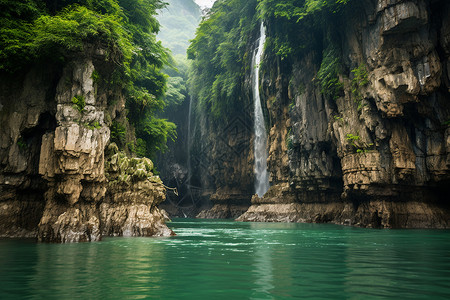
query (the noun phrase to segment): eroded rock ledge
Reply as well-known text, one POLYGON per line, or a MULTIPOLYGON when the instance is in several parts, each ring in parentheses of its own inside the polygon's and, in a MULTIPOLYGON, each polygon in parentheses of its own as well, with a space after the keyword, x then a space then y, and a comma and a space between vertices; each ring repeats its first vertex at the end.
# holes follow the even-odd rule
POLYGON ((157 207, 165 198, 165 189, 158 177, 152 174, 153 164, 149 159, 129 159, 112 147, 105 171, 105 147, 109 144, 110 131, 107 123, 124 111, 124 100, 119 93, 115 95, 95 81, 96 66, 105 67, 104 58, 95 56, 75 59, 61 68, 49 66, 34 68, 23 78, 11 80, 5 77, 1 84, 0 107, 0 221, 0 236, 13 237, 35 237, 42 242, 67 242, 98 241, 103 236, 166 236, 174 234, 164 223, 166 217, 157 207), (114 101, 116 105, 107 105, 114 101))

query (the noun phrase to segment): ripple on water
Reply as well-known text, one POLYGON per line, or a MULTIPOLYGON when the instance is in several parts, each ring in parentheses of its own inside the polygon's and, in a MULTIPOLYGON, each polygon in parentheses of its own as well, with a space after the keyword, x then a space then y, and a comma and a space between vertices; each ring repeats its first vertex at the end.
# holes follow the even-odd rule
POLYGON ((16 240, 0 240, 0 299, 44 298, 67 299, 71 298, 132 299, 148 298, 163 299, 209 299, 214 298, 233 299, 288 299, 297 298, 332 299, 363 298, 446 299, 450 298, 449 278, 450 274, 450 231, 371 230, 323 224, 286 224, 244 223, 225 221, 176 220, 168 225, 179 235, 168 238, 108 238, 99 243, 63 245, 45 245, 16 240))

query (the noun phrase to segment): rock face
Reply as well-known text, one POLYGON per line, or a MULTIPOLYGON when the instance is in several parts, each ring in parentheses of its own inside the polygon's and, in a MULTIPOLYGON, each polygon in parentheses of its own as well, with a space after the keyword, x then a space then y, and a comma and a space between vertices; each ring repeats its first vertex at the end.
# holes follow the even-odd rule
MULTIPOLYGON (((239 85, 242 89, 240 93, 236 93, 227 101, 235 105, 226 105, 225 113, 219 116, 213 112, 211 108, 206 108, 200 104, 195 96, 190 97, 192 102, 190 132, 190 159, 189 163, 191 176, 190 183, 195 197, 199 198, 204 208, 196 217, 201 218, 236 218, 246 211, 251 204, 251 198, 254 192, 254 169, 253 138, 254 132, 251 67, 246 70, 239 85)), ((254 44, 247 47, 249 54, 254 50, 254 44)), ((245 59, 251 64, 251 54, 245 59)))
MULTIPOLYGON (((450 63, 450 4, 445 1, 402 1, 365 0, 351 2, 338 14, 323 25, 323 34, 318 36, 320 48, 307 51, 287 62, 269 58, 262 67, 262 97, 266 105, 269 137, 269 165, 271 188, 262 199, 253 196, 251 207, 238 220, 247 221, 327 222, 376 228, 448 228, 450 224, 450 203, 447 198, 450 193, 450 63), (340 63, 339 81, 343 86, 336 98, 322 94, 317 78, 323 56, 329 48, 334 48, 340 63)), ((247 173, 241 170, 239 182, 251 175, 252 160, 248 159, 247 173)), ((269 38, 273 24, 267 20, 269 38)), ((234 163, 231 168, 237 168, 238 164, 234 163)), ((223 180, 232 185, 223 175, 223 180)), ((240 189, 240 183, 233 187, 240 189)))
POLYGON ((120 184, 106 177, 114 168, 105 173, 105 148, 109 141, 110 131, 104 114, 116 115, 123 111, 123 98, 114 106, 108 106, 112 93, 96 81, 97 64, 100 70, 105 63, 99 56, 77 58, 58 68, 34 68, 14 86, 7 86, 11 80, 2 80, 0 121, 2 129, 0 143, 0 236, 36 237, 43 242, 64 242, 97 241, 103 236, 119 235, 138 236, 168 235, 172 233, 164 224, 164 217, 156 206, 164 200, 164 188, 161 182, 150 182, 151 177, 149 171, 143 172, 131 182, 120 184))
POLYGON ((164 212, 158 209, 158 205, 165 200, 165 188, 160 178, 152 173, 153 167, 152 161, 146 158, 129 158, 123 153, 117 151, 112 143, 108 150, 110 156, 107 161, 106 166, 106 174, 108 178, 108 187, 104 201, 100 205, 99 209, 102 234, 109 236, 169 236, 175 234, 163 223, 167 218, 164 212))
POLYGON ((204 203, 209 201, 211 208, 203 210, 197 217, 202 218, 236 218, 248 209, 254 188, 253 125, 253 110, 251 94, 251 79, 249 73, 244 82, 244 90, 237 102, 243 106, 238 110, 234 111, 224 118, 216 120, 209 111, 196 110, 191 118, 194 120, 192 130, 191 171, 193 175, 190 182, 194 187, 198 187, 198 196, 203 198, 204 203))
POLYGON ((353 3, 337 22, 329 25, 340 29, 344 70, 354 70, 340 75, 344 93, 334 101, 323 96, 313 79, 320 67, 316 62, 320 52, 313 51, 298 59, 288 75, 281 72, 265 78, 266 100, 273 98, 274 108, 269 108, 273 122, 270 134, 269 164, 272 177, 272 190, 261 199, 253 198, 251 208, 238 220, 251 221, 279 221, 326 222, 380 228, 446 228, 450 226, 449 201, 450 160, 449 143, 450 90, 448 71, 449 52, 448 29, 450 6, 444 1, 380 1, 353 3), (363 71, 366 81, 358 83, 356 68, 363 71), (280 140, 285 133, 288 150, 280 140), (292 103, 287 113, 287 103, 292 103), (289 158, 286 164, 286 152, 289 158))

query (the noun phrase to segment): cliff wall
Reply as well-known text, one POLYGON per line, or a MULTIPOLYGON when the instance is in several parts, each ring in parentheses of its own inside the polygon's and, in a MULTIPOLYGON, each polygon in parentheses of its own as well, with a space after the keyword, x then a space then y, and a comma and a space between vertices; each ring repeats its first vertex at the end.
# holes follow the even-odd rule
MULTIPOLYGON (((262 200, 253 196, 251 208, 238 220, 251 221, 283 221, 330 222, 368 227, 386 227, 407 228, 424 227, 449 228, 450 132, 450 79, 449 75, 450 35, 450 4, 445 1, 385 1, 365 0, 350 2, 344 10, 328 20, 319 39, 323 38, 323 45, 295 58, 288 65, 279 60, 266 61, 262 82, 264 98, 270 115, 269 156, 268 161, 272 187, 262 200), (318 74, 323 67, 326 53, 329 48, 335 48, 341 65, 338 77, 342 89, 334 96, 324 95, 318 82, 318 74)), ((269 31, 274 24, 268 21, 269 31)))
POLYGON ((191 180, 194 187, 199 187, 197 196, 204 202, 209 200, 212 207, 201 212, 197 217, 204 218, 236 218, 248 209, 251 197, 254 192, 254 174, 253 167, 254 163, 253 150, 253 109, 251 97, 251 78, 247 75, 244 84, 246 93, 241 95, 239 101, 242 105, 241 109, 230 114, 222 120, 213 119, 206 111, 198 111, 194 113, 193 144, 191 154, 191 164, 193 176, 191 180))
POLYGON ((163 184, 151 172, 153 166, 145 168, 144 161, 134 159, 132 172, 123 166, 129 164, 128 160, 122 158, 120 167, 117 166, 117 149, 111 151, 107 169, 105 172, 105 149, 109 142, 111 120, 125 118, 125 100, 120 91, 110 86, 107 80, 99 80, 99 76, 106 78, 113 68, 113 62, 108 63, 101 49, 95 49, 72 58, 63 64, 49 63, 33 67, 23 75, 2 75, 0 99, 0 186, 0 236, 19 237, 37 237, 39 241, 52 242, 98 241, 103 236, 119 235, 136 236, 170 235, 171 231, 164 223, 164 216, 156 206, 165 199, 163 184), (122 180, 116 180, 120 174, 122 180))
POLYGON ((422 227, 445 228, 449 226, 450 146, 449 3, 437 0, 363 0, 359 1, 317 1, 310 11, 302 6, 293 11, 282 11, 286 6, 276 6, 272 1, 246 2, 247 6, 255 6, 242 16, 242 3, 217 3, 207 23, 200 25, 200 33, 208 32, 211 24, 229 32, 245 32, 246 36, 234 39, 239 51, 230 53, 228 35, 217 41, 213 34, 197 36, 190 49, 194 62, 194 79, 208 81, 212 73, 211 87, 195 84, 193 99, 199 98, 206 109, 196 108, 192 116, 194 129, 191 151, 193 182, 201 188, 201 192, 212 200, 212 209, 202 212, 200 217, 235 217, 251 203, 251 207, 237 220, 249 221, 327 222, 377 228, 407 228, 422 227), (251 75, 251 58, 257 45, 259 14, 263 15, 267 36, 263 61, 260 73, 260 87, 268 134, 268 166, 271 187, 262 199, 254 196, 253 113, 251 75), (251 22, 233 26, 223 13, 228 10, 251 22), (205 57, 211 58, 212 66, 206 65, 205 57), (240 80, 233 82, 236 71, 240 80), (239 93, 233 93, 236 86, 240 88, 239 93), (213 64, 218 61, 227 63, 213 64))

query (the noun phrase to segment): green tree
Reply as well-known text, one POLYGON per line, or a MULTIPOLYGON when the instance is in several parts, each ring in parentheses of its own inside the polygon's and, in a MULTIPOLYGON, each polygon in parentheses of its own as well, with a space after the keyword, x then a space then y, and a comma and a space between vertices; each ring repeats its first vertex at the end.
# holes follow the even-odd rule
POLYGON ((157 150, 163 149, 168 137, 176 137, 174 124, 155 117, 156 113, 165 107, 166 77, 161 71, 164 66, 172 64, 169 52, 155 39, 160 25, 154 15, 166 5, 162 0, 29 0, 22 1, 10 0, 1 0, 0 5, 0 71, 13 73, 19 71, 23 72, 36 60, 63 62, 92 45, 106 51, 105 59, 114 65, 113 72, 106 74, 97 74, 97 78, 108 78, 108 82, 122 88, 127 98, 128 118, 136 130, 137 137, 146 141, 147 156, 153 156, 157 150), (151 136, 145 132, 152 132, 151 136), (151 126, 156 126, 153 131, 151 126))
POLYGON ((250 65, 252 55, 248 53, 250 42, 259 22, 256 12, 256 0, 243 1, 235 0, 216 2, 208 16, 203 19, 191 44, 188 49, 188 58, 193 60, 189 78, 190 91, 195 95, 199 108, 211 111, 214 117, 226 117, 232 114, 234 110, 239 109, 239 94, 241 90, 244 77, 250 65))

